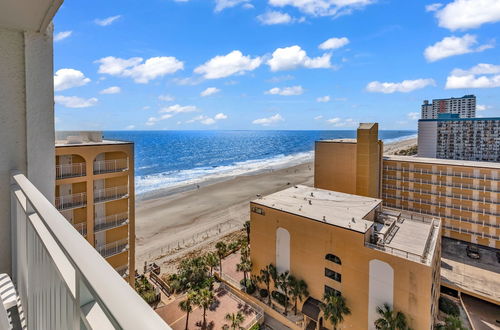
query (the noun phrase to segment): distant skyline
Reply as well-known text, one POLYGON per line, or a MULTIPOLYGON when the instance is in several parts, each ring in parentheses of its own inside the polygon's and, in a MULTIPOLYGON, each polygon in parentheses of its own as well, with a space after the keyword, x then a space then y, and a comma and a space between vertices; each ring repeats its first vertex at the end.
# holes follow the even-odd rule
POLYGON ((200 0, 102 1, 77 2, 66 0, 57 14, 54 23, 54 51, 56 130, 126 130, 265 129, 303 130, 326 129, 355 129, 359 122, 380 122, 380 129, 416 130, 423 99, 455 97, 471 94, 477 95, 478 117, 500 117, 500 54, 496 38, 500 31, 500 2, 496 0, 456 0, 439 3, 416 1, 376 0, 200 0))

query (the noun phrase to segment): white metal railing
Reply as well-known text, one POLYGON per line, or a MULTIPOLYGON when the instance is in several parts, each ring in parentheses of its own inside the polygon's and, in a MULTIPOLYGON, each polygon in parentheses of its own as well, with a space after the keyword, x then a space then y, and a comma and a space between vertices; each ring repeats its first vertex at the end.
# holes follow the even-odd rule
POLYGON ((94 202, 97 203, 112 200, 119 199, 124 197, 128 195, 128 186, 124 185, 125 186, 119 186, 102 189, 96 190, 94 192, 94 202))
POLYGON ((102 257, 107 258, 125 251, 128 250, 128 239, 123 239, 116 241, 98 246, 96 246, 96 250, 100 253, 102 257))
POLYGON ((98 161, 94 161, 94 174, 101 174, 106 173, 119 172, 124 171, 128 169, 128 158, 124 158, 126 159, 103 160, 98 161))
POLYGON ((12 276, 24 311, 24 316, 28 329, 171 329, 120 276, 76 230, 23 174, 16 172, 12 174, 11 197, 12 276))
POLYGON ((85 222, 80 222, 82 223, 78 223, 74 224, 75 229, 82 235, 85 236, 87 233, 87 223, 85 222))
POLYGON ((128 266, 127 264, 115 268, 116 272, 123 278, 127 276, 128 274, 128 266))
POLYGON ((94 227, 94 231, 97 232, 113 228, 124 225, 124 224, 128 223, 128 214, 129 213, 125 212, 123 213, 115 214, 103 217, 96 218, 95 220, 94 227))
POLYGON ((55 205, 58 210, 64 210, 86 206, 87 198, 86 199, 86 194, 87 193, 84 192, 80 193, 60 196, 55 198, 55 205))
POLYGON ((56 165, 56 179, 61 179, 65 178, 78 177, 85 176, 86 174, 86 163, 84 162, 80 162, 82 163, 64 164, 56 165))

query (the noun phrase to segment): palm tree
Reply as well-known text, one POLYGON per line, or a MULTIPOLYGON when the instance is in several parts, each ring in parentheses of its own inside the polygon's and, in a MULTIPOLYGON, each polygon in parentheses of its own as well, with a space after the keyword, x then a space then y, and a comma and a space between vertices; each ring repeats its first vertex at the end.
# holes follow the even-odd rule
POLYGON ((241 312, 236 312, 238 313, 231 313, 226 314, 225 318, 229 323, 230 321, 230 328, 234 330, 238 329, 242 329, 244 328, 240 326, 244 322, 245 318, 241 312))
POLYGON ((220 241, 218 242, 217 242, 216 246, 215 246, 217 250, 217 254, 219 258, 219 261, 220 275, 222 278, 222 260, 225 256, 227 252, 227 246, 224 242, 220 241))
POLYGON ((290 276, 289 283, 290 281, 290 294, 294 302, 294 310, 295 316, 297 313, 297 304, 298 300, 302 301, 305 297, 309 296, 309 293, 307 289, 307 285, 305 281, 296 279, 294 276, 290 276))
POLYGON ((335 330, 339 324, 343 322, 345 314, 346 315, 352 314, 351 313, 350 309, 347 307, 346 300, 342 295, 338 295, 331 292, 329 292, 324 295, 323 299, 323 303, 321 304, 321 308, 323 311, 325 318, 330 321, 333 325, 335 330))
POLYGON ((269 272, 272 280, 273 282, 273 286, 276 288, 278 288, 278 272, 276 268, 273 264, 269 264, 268 267, 269 272))
POLYGON ((375 309, 380 316, 374 323, 376 329, 383 330, 405 330, 409 329, 407 323, 406 316, 400 311, 394 311, 389 304, 385 303, 383 306, 379 306, 375 309))
POLYGON ((189 319, 189 315, 192 311, 193 309, 193 305, 192 305, 196 298, 195 295, 197 294, 193 291, 189 291, 191 292, 188 292, 186 300, 181 301, 179 304, 181 311, 186 312, 186 317, 185 330, 188 330, 189 319))
POLYGON ((202 288, 204 289, 199 290, 197 294, 196 295, 196 304, 203 309, 203 324, 202 329, 206 329, 206 310, 214 303, 215 299, 215 297, 212 291, 206 288, 202 288))
POLYGON ((271 264, 267 266, 263 269, 259 271, 261 275, 257 278, 260 283, 264 283, 268 292, 268 305, 271 305, 271 301, 270 284, 272 279, 271 276, 272 269, 270 269, 275 267, 271 264))
POLYGON ((213 268, 219 265, 219 258, 217 254, 215 253, 210 253, 206 254, 204 259, 206 264, 210 269, 210 276, 213 276, 213 268))
POLYGON ((284 302, 284 308, 285 306, 284 314, 286 317, 288 310, 288 297, 290 286, 290 276, 288 271, 283 272, 285 273, 281 273, 278 277, 278 287, 282 290, 285 297, 284 302))
POLYGON ((250 244, 250 221, 246 221, 243 226, 246 231, 247 239, 247 243, 250 244))
POLYGON ((459 317, 451 315, 448 315, 445 320, 445 324, 443 328, 442 326, 440 329, 449 330, 465 330, 468 329, 464 326, 463 325, 461 320, 459 317))

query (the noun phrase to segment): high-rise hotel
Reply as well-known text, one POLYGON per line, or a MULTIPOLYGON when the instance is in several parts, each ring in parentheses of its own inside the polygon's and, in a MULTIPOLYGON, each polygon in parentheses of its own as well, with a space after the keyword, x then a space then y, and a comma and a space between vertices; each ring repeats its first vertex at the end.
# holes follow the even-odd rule
POLYGON ((431 104, 426 99, 421 107, 421 119, 434 119, 438 118, 438 115, 444 113, 453 114, 457 114, 461 118, 476 118, 476 97, 473 95, 466 95, 459 98, 433 99, 431 104))
POLYGON ((132 142, 108 140, 103 140, 101 132, 89 132, 56 132, 56 190, 55 206, 62 214, 110 264, 122 276, 133 286, 135 273, 135 211, 134 188, 134 146, 132 142))

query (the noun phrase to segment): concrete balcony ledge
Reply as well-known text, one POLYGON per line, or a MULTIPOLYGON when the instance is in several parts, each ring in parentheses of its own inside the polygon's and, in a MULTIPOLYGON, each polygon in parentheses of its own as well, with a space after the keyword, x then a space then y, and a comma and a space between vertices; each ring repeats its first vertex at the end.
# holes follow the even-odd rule
MULTIPOLYGON (((16 288, 24 313, 23 319, 29 329, 171 329, 88 242, 76 230, 38 189, 22 173, 16 172, 12 174, 11 197, 11 209, 12 271, 10 275, 16 288)), ((116 252, 126 247, 122 241, 114 242, 116 252)), ((106 245, 106 251, 110 250, 112 246, 106 245)))
POLYGON ((109 201, 116 200, 128 197, 128 186, 116 186, 118 187, 114 187, 96 190, 94 192, 94 202, 97 203, 105 202, 109 201))
POLYGON ((87 203, 87 196, 85 192, 80 193, 60 196, 55 198, 55 205, 56 207, 59 211, 73 209, 81 207, 85 207, 87 203))
POLYGON ((119 172, 122 172, 128 170, 128 164, 129 162, 127 158, 125 159, 106 160, 98 161, 94 161, 94 167, 93 171, 95 175, 100 174, 119 172))
POLYGON ((124 213, 116 214, 98 218, 95 219, 94 230, 96 232, 98 232, 118 227, 128 224, 128 214, 129 213, 125 212, 124 213))
POLYGON ((102 257, 107 258, 121 253, 127 251, 129 246, 128 243, 128 239, 123 239, 117 241, 105 244, 100 246, 96 246, 96 250, 100 253, 102 257))

